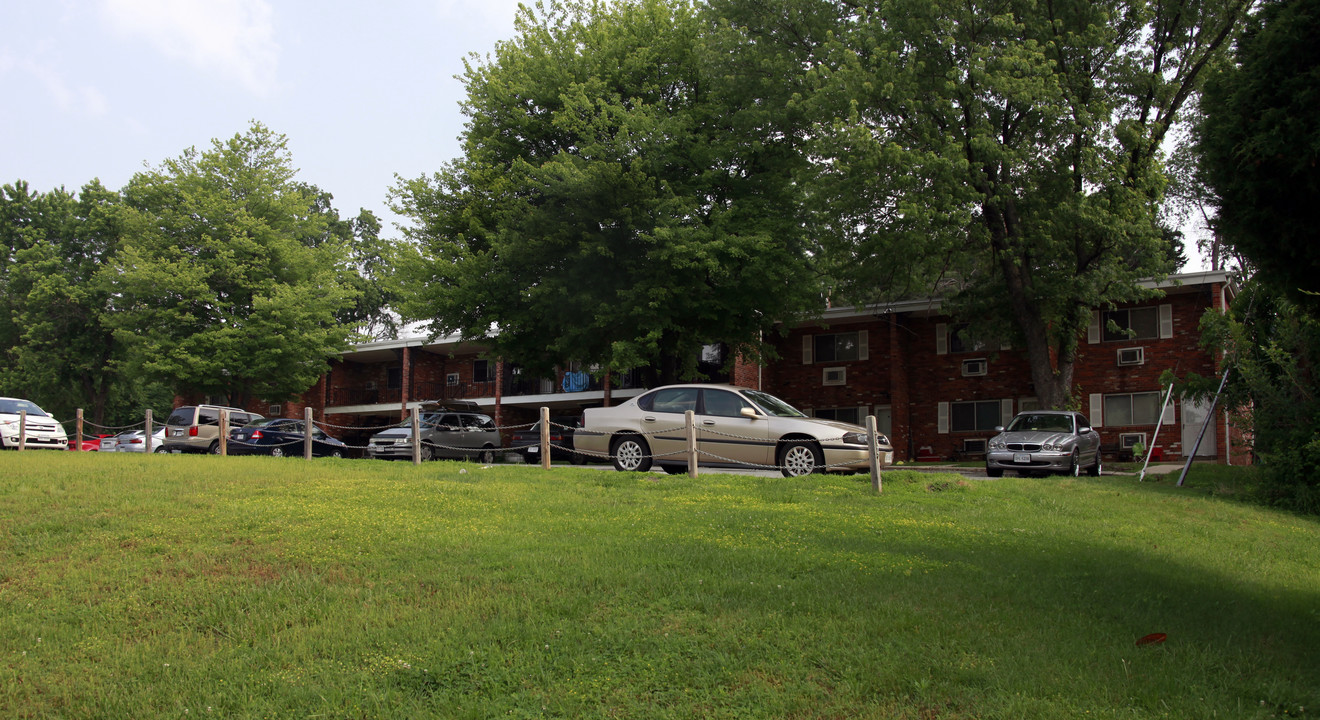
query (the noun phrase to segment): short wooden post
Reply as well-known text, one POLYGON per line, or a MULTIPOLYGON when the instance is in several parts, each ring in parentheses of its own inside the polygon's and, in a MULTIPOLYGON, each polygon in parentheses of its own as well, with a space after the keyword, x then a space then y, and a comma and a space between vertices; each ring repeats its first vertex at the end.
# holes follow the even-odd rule
POLYGON ((421 461, 421 450, 420 431, 419 408, 414 406, 411 410, 410 424, 411 426, 412 450, 413 460, 414 465, 420 465, 421 461))
POLYGON ((149 407, 145 412, 145 422, 144 429, 145 435, 144 442, 145 454, 150 454, 154 452, 153 443, 153 415, 152 411, 149 407))
POLYGON ((541 463, 542 468, 547 470, 551 468, 550 427, 550 421, 549 408, 544 406, 540 408, 540 441, 541 463))
POLYGON ((26 410, 20 410, 19 415, 19 443, 17 449, 19 451, 25 451, 26 437, 27 415, 26 410))
POLYGON ((313 423, 313 412, 312 407, 308 406, 304 408, 304 458, 311 461, 313 448, 312 439, 314 426, 313 423))
POLYGON ((75 437, 76 445, 73 447, 80 452, 83 448, 84 411, 81 407, 76 410, 75 437))
POLYGON ((868 443, 870 458, 870 469, 872 480, 872 488, 877 493, 882 492, 882 480, 878 441, 877 423, 875 415, 868 415, 867 422, 868 443))
POLYGON ((218 445, 221 456, 227 456, 227 445, 229 433, 229 410, 221 408, 219 415, 219 432, 218 445))
POLYGON ((698 462, 695 421, 695 413, 691 410, 685 411, 685 422, 687 450, 688 474, 690 478, 698 478, 698 462))

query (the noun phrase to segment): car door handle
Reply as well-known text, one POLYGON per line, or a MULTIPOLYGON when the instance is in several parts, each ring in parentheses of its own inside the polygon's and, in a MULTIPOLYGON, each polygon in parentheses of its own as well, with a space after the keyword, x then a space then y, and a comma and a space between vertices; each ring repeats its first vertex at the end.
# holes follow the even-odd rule
POLYGON ((652 423, 656 422, 656 418, 653 416, 644 416, 643 419, 645 422, 649 422, 652 423))
POLYGON ((712 426, 716 425, 716 422, 712 420, 703 420, 702 423, 705 426, 712 426))

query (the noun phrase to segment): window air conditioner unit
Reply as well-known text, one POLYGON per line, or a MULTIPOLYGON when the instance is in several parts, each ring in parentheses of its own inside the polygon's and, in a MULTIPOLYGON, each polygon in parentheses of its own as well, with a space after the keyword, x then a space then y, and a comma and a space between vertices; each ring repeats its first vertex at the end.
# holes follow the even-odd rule
POLYGON ((841 386, 846 384, 846 368, 842 367, 828 368, 823 370, 823 385, 828 386, 841 386))
POLYGON ((280 415, 282 411, 281 405, 276 404, 274 405, 270 405, 268 409, 268 416, 274 417, 280 415))
POLYGON ((988 362, 984 359, 970 359, 962 361, 962 374, 964 377, 985 376, 988 370, 988 362))
POLYGON ((1119 436, 1119 444, 1122 449, 1129 450, 1138 444, 1145 445, 1145 433, 1121 433, 1119 436))
POLYGON ((450 373, 446 375, 446 382, 447 386, 451 387, 456 386, 460 384, 460 377, 458 373, 450 373))
POLYGON ((1125 348, 1117 350, 1117 364, 1121 366, 1126 365, 1139 365, 1144 364, 1144 347, 1136 347, 1134 348, 1125 348))
POLYGON ((963 452, 970 454, 984 454, 987 449, 987 439, 964 439, 963 444, 963 452))
POLYGON ((366 381, 364 385, 364 389, 369 391, 373 391, 377 389, 377 383, 374 381, 366 381))

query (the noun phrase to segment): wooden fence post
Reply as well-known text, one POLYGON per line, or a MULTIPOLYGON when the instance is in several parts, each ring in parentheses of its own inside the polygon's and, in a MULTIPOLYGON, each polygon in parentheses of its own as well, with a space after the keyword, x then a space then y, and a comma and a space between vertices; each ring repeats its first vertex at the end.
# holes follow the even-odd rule
POLYGON ((83 443, 84 411, 81 407, 76 410, 75 438, 76 442, 75 448, 80 452, 83 448, 83 443))
POLYGON ((218 446, 221 456, 227 456, 227 445, 229 433, 229 410, 221 408, 219 415, 219 431, 218 446))
POLYGON ((698 460, 696 440, 695 413, 691 409, 685 412, 685 423, 687 451, 688 474, 690 478, 698 478, 698 460))
POLYGON ((549 408, 543 405, 540 409, 540 438, 541 464, 542 468, 547 470, 551 468, 550 427, 550 421, 549 408))
POLYGON ((313 447, 312 440, 313 431, 314 427, 313 422, 313 409, 308 405, 304 410, 304 460, 311 460, 313 447))
POLYGON ((153 445, 153 414, 152 409, 147 408, 145 412, 144 436, 144 450, 145 454, 152 454, 154 450, 153 445))
POLYGON ((26 410, 20 410, 19 415, 19 442, 17 450, 21 452, 25 450, 26 438, 27 414, 26 410))
POLYGON ((875 415, 867 415, 867 429, 870 458, 870 469, 872 480, 872 488, 877 493, 882 492, 882 481, 878 442, 877 423, 875 415))
POLYGON ((414 406, 411 410, 410 426, 411 424, 412 449, 413 461, 414 465, 421 465, 421 448, 420 431, 419 408, 414 406))

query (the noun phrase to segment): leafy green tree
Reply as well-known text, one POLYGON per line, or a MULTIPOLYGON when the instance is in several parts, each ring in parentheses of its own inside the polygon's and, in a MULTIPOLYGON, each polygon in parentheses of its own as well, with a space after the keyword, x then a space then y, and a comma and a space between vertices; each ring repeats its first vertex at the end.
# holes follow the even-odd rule
POLYGON ((832 34, 801 71, 815 89, 798 100, 818 119, 807 149, 815 172, 802 180, 811 185, 840 298, 861 303, 935 291, 947 298, 945 308, 972 322, 974 335, 1011 341, 1027 350, 1035 392, 1045 407, 1069 404, 1078 342, 1095 309, 1150 296, 1137 281, 1172 271, 1167 234, 1157 220, 1164 187, 1161 147, 1202 80, 1203 69, 1224 55, 1249 0, 1099 0, 887 0, 712 0, 712 12, 757 40, 794 47, 813 35, 797 30, 825 18, 835 23, 832 34))
POLYGON ((615 370, 644 366, 662 367, 661 380, 693 375, 702 344, 724 342, 735 352, 757 355, 777 322, 822 306, 821 282, 813 273, 810 240, 798 214, 800 192, 788 170, 803 162, 790 139, 759 123, 765 112, 720 89, 726 79, 707 74, 709 52, 702 43, 704 26, 691 3, 634 0, 611 4, 548 3, 519 11, 516 39, 498 44, 492 60, 467 65, 463 156, 432 176, 403 181, 395 188, 395 208, 414 222, 406 232, 419 251, 403 269, 415 293, 405 305, 407 317, 429 320, 431 331, 488 339, 496 354, 536 370, 571 360, 615 370), (678 357, 685 366, 665 364, 678 357))
POLYGON ((1203 175, 1218 196, 1216 230, 1220 237, 1249 259, 1262 280, 1284 289, 1295 302, 1315 313, 1320 308, 1320 243, 1315 240, 1320 222, 1320 78, 1320 0, 1269 0, 1253 18, 1236 48, 1235 62, 1214 75, 1206 88, 1205 117, 1199 128, 1203 175))
POLYGON ((23 182, 3 189, 6 259, 0 281, 4 283, 3 302, 4 369, 6 392, 37 398, 46 409, 67 420, 77 408, 87 408, 89 421, 99 424, 127 422, 130 417, 141 417, 147 383, 122 381, 118 373, 122 349, 102 322, 109 306, 110 291, 98 274, 117 250, 120 242, 119 195, 92 180, 75 197, 62 189, 32 194, 23 182))
POLYGON ((150 375, 166 379, 176 391, 202 393, 239 402, 255 397, 278 401, 305 391, 329 368, 328 361, 345 347, 352 331, 336 317, 354 301, 355 293, 346 277, 347 250, 342 240, 327 232, 327 217, 320 194, 296 181, 285 138, 254 122, 245 133, 212 144, 208 151, 190 150, 134 177, 124 190, 124 242, 106 277, 115 292, 107 321, 131 352, 134 366, 150 375))

